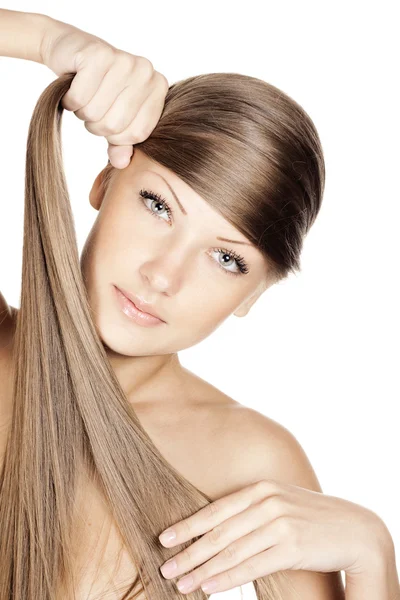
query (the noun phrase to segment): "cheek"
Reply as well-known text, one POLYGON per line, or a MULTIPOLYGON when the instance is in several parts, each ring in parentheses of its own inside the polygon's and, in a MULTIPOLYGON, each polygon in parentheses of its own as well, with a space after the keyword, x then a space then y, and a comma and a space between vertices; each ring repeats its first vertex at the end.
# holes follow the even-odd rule
POLYGON ((234 307, 228 294, 218 296, 220 297, 213 296, 213 290, 211 285, 208 290, 198 294, 187 294, 181 304, 186 309, 176 316, 171 331, 173 341, 180 350, 193 346, 210 336, 230 315, 234 307))
MULTIPOLYGON (((213 288, 211 282, 209 286, 204 286, 195 293, 186 296, 184 306, 187 307, 185 311, 186 316, 185 321, 194 329, 207 331, 211 332, 230 316, 240 302, 239 294, 232 293, 228 286, 222 287, 217 290, 213 288)), ((230 277, 227 274, 226 278, 230 277)))

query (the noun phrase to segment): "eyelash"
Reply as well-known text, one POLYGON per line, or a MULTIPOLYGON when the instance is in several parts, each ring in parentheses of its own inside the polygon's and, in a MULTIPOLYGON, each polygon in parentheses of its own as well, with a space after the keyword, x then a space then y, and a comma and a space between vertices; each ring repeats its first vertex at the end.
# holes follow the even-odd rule
MULTIPOLYGON (((230 271, 226 269, 216 261, 213 261, 226 273, 237 276, 243 274, 247 274, 249 271, 247 264, 242 256, 231 250, 229 251, 223 248, 213 248, 213 250, 217 252, 221 252, 235 259, 237 266, 238 264, 239 272, 230 271)), ((163 197, 156 193, 141 188, 140 193, 142 200, 147 199, 155 200, 164 205, 169 218, 173 215, 173 210, 163 197)), ((160 219, 159 215, 151 210, 143 201, 142 203, 145 209, 152 215, 159 219, 160 219)))

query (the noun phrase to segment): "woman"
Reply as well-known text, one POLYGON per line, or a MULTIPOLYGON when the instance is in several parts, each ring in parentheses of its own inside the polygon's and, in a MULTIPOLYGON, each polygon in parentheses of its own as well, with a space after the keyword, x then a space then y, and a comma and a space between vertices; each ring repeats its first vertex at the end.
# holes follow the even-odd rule
POLYGON ((323 494, 310 463, 296 440, 285 428, 233 400, 180 365, 177 352, 206 338, 230 315, 244 316, 265 290, 298 269, 302 242, 319 212, 324 186, 324 163, 319 137, 309 116, 287 95, 262 81, 233 73, 196 76, 170 86, 145 58, 132 56, 81 30, 43 15, 2 10, 4 32, 15 28, 16 36, 1 35, 1 54, 42 62, 60 76, 42 94, 34 110, 28 135, 21 309, 11 311, 3 298, 2 369, 10 384, 2 389, 2 419, 6 426, 0 502, 0 599, 92 597, 138 598, 205 597, 204 592, 226 591, 252 581, 259 600, 312 596, 318 600, 343 597, 339 570, 347 572, 346 598, 393 597, 399 588, 391 537, 380 517, 364 507, 323 494), (74 111, 92 133, 108 137, 110 162, 93 183, 89 201, 99 213, 79 260, 61 159, 60 131, 62 108, 74 111), (160 535, 168 526, 177 534, 173 544, 163 542, 160 535), (193 583, 180 590, 178 578, 190 570, 193 583), (175 557, 178 568, 169 572, 161 565, 175 557), (217 582, 217 588, 203 586, 210 578, 217 582))

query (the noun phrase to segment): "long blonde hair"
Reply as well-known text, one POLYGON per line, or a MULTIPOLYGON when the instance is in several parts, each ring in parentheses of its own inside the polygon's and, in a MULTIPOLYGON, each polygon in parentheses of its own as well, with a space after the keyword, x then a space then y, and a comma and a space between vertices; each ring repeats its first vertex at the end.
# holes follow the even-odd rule
MULTIPOLYGON (((21 296, 13 350, 13 414, 0 481, 0 600, 54 600, 62 587, 66 590, 62 598, 73 598, 72 530, 74 504, 78 474, 85 470, 100 486, 125 545, 137 568, 137 576, 120 599, 137 598, 139 582, 148 599, 185 598, 201 599, 208 597, 201 589, 185 596, 179 592, 174 581, 163 578, 158 569, 165 561, 197 540, 198 536, 172 550, 163 547, 157 537, 165 529, 209 504, 211 499, 185 479, 162 456, 142 426, 117 379, 95 327, 80 266, 73 217, 63 169, 61 137, 62 98, 75 75, 69 72, 52 82, 40 96, 32 116, 27 140, 22 281, 21 296)), ((301 107, 281 91, 263 81, 234 73, 214 73, 188 78, 169 87, 162 116, 150 137, 136 145, 152 159, 172 170, 262 250, 275 282, 300 269, 299 259, 303 238, 316 218, 322 199, 325 172, 321 145, 313 123, 301 107)), ((281 600, 286 579, 281 571, 254 581, 258 600, 281 600)), ((106 191, 114 171, 110 163, 104 170, 103 184, 106 191)))

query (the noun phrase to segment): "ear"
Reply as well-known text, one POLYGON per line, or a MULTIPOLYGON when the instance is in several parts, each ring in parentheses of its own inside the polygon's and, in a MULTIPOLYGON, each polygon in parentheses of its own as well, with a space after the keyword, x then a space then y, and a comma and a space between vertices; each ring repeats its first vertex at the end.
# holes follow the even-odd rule
POLYGON ((268 287, 263 281, 256 289, 238 308, 233 314, 239 317, 243 317, 247 315, 251 307, 261 295, 268 287))
POLYGON ((90 192, 89 195, 90 204, 97 210, 99 210, 101 205, 104 198, 104 189, 102 183, 104 173, 107 167, 105 167, 97 176, 95 179, 90 192))

